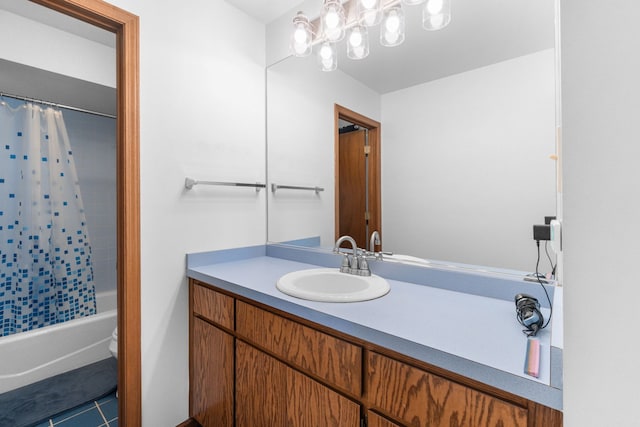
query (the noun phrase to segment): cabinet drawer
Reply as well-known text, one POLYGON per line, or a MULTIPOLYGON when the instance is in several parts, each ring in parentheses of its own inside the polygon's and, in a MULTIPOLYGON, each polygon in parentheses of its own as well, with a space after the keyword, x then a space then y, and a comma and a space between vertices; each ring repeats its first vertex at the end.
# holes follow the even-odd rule
POLYGON ((356 396, 361 395, 362 349, 345 341, 245 303, 238 300, 236 329, 237 333, 280 358, 304 371, 316 376, 335 386, 356 396))
POLYGON ((191 288, 192 292, 193 310, 194 314, 202 317, 221 326, 229 329, 233 329, 234 323, 234 299, 228 296, 212 290, 206 287, 199 285, 194 281, 191 288))
POLYGON ((380 411, 402 422, 413 426, 448 427, 453 425, 473 427, 480 426, 496 426, 527 427, 527 410, 468 387, 461 385, 425 371, 375 353, 370 352, 368 358, 367 381, 367 391, 371 404, 380 411))

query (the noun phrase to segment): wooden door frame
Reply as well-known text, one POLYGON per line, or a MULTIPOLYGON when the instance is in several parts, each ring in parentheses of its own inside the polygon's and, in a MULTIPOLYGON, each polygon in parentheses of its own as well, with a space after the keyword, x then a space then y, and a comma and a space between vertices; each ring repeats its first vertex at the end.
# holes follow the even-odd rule
POLYGON ((369 157, 369 197, 370 211, 376 213, 369 219, 370 230, 377 230, 382 235, 381 222, 381 128, 380 123, 361 114, 334 103, 334 180, 335 184, 334 196, 335 200, 334 223, 334 233, 336 241, 339 237, 340 230, 339 215, 340 210, 339 191, 340 178, 339 175, 339 145, 340 141, 339 128, 339 120, 343 119, 360 126, 369 129, 369 143, 371 150, 369 157))
POLYGON ((118 330, 118 418, 120 426, 135 427, 141 425, 141 375, 140 272, 140 188, 139 165, 139 18, 134 15, 101 0, 30 0, 33 2, 112 32, 116 34, 117 113, 116 155, 117 193, 117 268, 118 330))

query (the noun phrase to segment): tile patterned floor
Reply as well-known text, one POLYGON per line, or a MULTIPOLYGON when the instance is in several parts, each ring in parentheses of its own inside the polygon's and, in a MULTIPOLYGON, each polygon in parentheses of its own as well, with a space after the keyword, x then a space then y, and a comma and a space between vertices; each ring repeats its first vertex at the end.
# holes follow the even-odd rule
POLYGON ((88 402, 75 408, 69 410, 35 426, 36 427, 118 427, 118 406, 115 392, 95 401, 88 402))

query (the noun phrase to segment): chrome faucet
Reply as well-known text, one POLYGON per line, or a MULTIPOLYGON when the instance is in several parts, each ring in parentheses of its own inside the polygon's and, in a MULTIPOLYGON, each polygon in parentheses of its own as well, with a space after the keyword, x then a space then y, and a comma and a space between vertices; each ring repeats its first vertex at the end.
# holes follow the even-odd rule
POLYGON ((353 255, 344 254, 344 256, 340 270, 341 272, 351 274, 366 276, 370 276, 371 274, 368 264, 365 258, 360 256, 358 253, 359 250, 355 241, 351 236, 344 235, 337 240, 334 246, 333 253, 340 253, 340 245, 346 241, 351 244, 353 255))
POLYGON ((371 233, 369 247, 369 251, 374 255, 376 255, 375 249, 375 245, 380 245, 381 243, 380 233, 376 230, 371 233))

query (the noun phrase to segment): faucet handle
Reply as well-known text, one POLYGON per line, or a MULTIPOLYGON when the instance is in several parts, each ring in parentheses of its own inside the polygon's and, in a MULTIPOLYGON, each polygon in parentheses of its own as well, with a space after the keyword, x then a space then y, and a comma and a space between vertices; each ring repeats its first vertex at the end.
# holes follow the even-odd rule
POLYGON ((351 262, 348 255, 346 254, 344 254, 342 261, 341 267, 340 268, 340 272, 346 273, 350 273, 351 271, 351 262))
POLYGON ((358 263, 357 274, 363 276, 370 276, 371 274, 366 257, 363 256, 358 259, 358 263))

